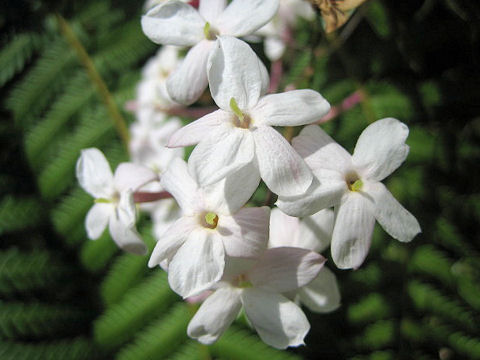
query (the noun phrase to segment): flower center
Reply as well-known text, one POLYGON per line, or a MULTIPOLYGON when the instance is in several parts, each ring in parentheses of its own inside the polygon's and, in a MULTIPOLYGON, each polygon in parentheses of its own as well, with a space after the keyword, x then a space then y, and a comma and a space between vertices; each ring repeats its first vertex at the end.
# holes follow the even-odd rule
POLYGON ((207 213, 203 213, 200 217, 200 221, 203 227, 211 229, 215 229, 217 226, 219 218, 217 214, 213 212, 205 212, 207 213))
POLYGON ((252 121, 252 119, 246 114, 242 113, 235 99, 232 97, 230 101, 230 107, 236 116, 233 121, 233 125, 236 127, 244 129, 249 129, 251 125, 252 121))
POLYGON ((216 40, 216 36, 220 33, 218 31, 211 27, 210 23, 208 22, 206 22, 203 29, 204 35, 207 40, 216 40))
POLYGON ((233 282, 234 284, 234 286, 241 288, 248 288, 253 287, 253 285, 249 280, 246 274, 241 274, 235 278, 233 282))
POLYGON ((356 172, 350 172, 345 176, 345 180, 350 191, 355 191, 357 192, 361 190, 363 186, 363 182, 360 178, 356 172))

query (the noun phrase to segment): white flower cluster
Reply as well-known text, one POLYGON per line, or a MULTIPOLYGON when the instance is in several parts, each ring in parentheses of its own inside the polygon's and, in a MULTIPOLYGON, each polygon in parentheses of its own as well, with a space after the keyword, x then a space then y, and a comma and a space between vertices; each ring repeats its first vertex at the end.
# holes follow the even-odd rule
POLYGON ((299 304, 317 312, 330 312, 340 305, 340 296, 335 276, 324 266, 325 258, 318 254, 330 245, 334 263, 341 269, 359 268, 368 253, 375 220, 393 237, 406 243, 421 231, 417 220, 398 203, 380 181, 393 172, 405 159, 408 153, 406 125, 393 118, 379 120, 366 128, 359 139, 352 157, 314 123, 329 112, 331 106, 318 92, 307 89, 268 95, 269 78, 266 68, 248 44, 237 38, 252 34, 273 18, 279 6, 279 0, 234 0, 227 6, 225 0, 201 0, 198 10, 185 2, 169 0, 152 7, 142 19, 142 26, 146 35, 155 42, 164 45, 192 46, 183 60, 179 59, 177 49, 165 46, 145 68, 136 103, 137 122, 132 126, 131 163, 120 164, 113 176, 104 155, 97 149, 84 149, 77 165, 77 177, 82 187, 97 200, 85 219, 89 238, 98 238, 108 224, 112 238, 124 250, 143 255, 147 250, 135 229, 136 213, 134 204, 157 200, 156 205, 142 208, 152 212, 154 222, 162 224, 156 233, 158 240, 149 261, 149 267, 160 266, 168 271, 169 284, 174 291, 185 298, 210 293, 188 325, 188 335, 207 345, 215 342, 242 310, 263 341, 276 348, 302 345, 310 326, 299 304), (208 85, 218 109, 183 127, 178 119, 167 116, 163 111, 184 104, 194 103, 208 85), (277 207, 244 207, 259 185, 261 179, 278 198, 277 207), (290 144, 273 126, 306 126, 290 144), (186 164, 181 147, 196 145, 186 164), (172 213, 172 199, 171 195, 180 207, 172 213))

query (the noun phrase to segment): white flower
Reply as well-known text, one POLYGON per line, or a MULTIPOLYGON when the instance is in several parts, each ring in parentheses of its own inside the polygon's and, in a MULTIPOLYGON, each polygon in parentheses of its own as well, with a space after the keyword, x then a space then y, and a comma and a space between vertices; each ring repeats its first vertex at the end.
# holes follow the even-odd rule
POLYGON ((174 149, 166 147, 168 140, 174 132, 181 128, 182 124, 179 118, 173 117, 168 118, 167 116, 161 113, 158 113, 147 121, 138 121, 133 123, 130 128, 131 138, 129 144, 129 148, 132 162, 149 167, 154 171, 160 174, 166 170, 173 159, 177 157, 184 157, 184 149, 174 149))
POLYGON ((182 64, 169 78, 167 82, 167 89, 173 100, 185 104, 191 104, 202 94, 208 84, 206 72, 207 59, 211 51, 215 46, 217 35, 229 35, 237 37, 241 37, 252 33, 268 22, 278 9, 278 0, 234 0, 226 7, 226 0, 201 0, 198 11, 189 5, 178 1, 172 0, 161 4, 148 11, 146 15, 142 17, 142 28, 145 34, 155 43, 183 46, 193 46, 187 54, 182 64))
MULTIPOLYGON (((277 208, 271 210, 270 225, 269 248, 284 247, 288 246, 301 248, 317 252, 321 252, 329 246, 333 229, 334 219, 333 211, 329 209, 324 209, 313 215, 301 219, 287 215, 277 208)), ((294 291, 291 295, 291 297, 302 303, 312 311, 321 313, 330 312, 336 309, 340 306, 340 294, 335 276, 325 265, 320 271, 315 279, 308 284, 294 291)))
POLYGON ((108 224, 111 237, 121 249, 137 254, 145 255, 148 250, 135 229, 136 215, 135 204, 133 198, 133 191, 145 184, 156 179, 157 175, 147 168, 130 163, 123 163, 119 165, 113 175, 109 165, 103 153, 95 148, 83 149, 77 162, 76 169, 76 176, 82 188, 95 198, 95 204, 88 212, 85 223, 88 237, 93 240, 99 238, 108 224))
POLYGON ((286 44, 285 38, 290 36, 289 32, 296 24, 299 17, 309 20, 313 20, 315 13, 312 8, 311 4, 304 0, 280 0, 280 5, 277 13, 270 22, 258 30, 255 34, 264 37, 264 48, 266 56, 272 61, 275 61, 281 58, 285 52, 286 44))
POLYGON ((358 268, 363 262, 369 250, 375 219, 393 237, 402 242, 411 241, 421 230, 416 218, 399 204, 392 195, 380 181, 392 173, 406 159, 409 149, 405 142, 409 131, 406 125, 393 118, 386 118, 375 122, 367 127, 360 136, 352 156, 317 126, 307 126, 293 141, 294 147, 314 172, 315 177, 311 187, 304 196, 290 197, 280 197, 276 205, 285 212, 294 216, 302 216, 314 213, 324 208, 335 206, 335 225, 332 238, 331 249, 334 262, 340 268, 358 268))
POLYGON ((179 48, 174 46, 163 46, 154 57, 147 62, 142 71, 142 78, 137 87, 137 117, 141 122, 144 117, 150 117, 152 112, 155 113, 162 110, 168 109, 179 105, 171 99, 166 88, 166 82, 168 77, 181 62, 182 60, 179 55, 179 48))
POLYGON ((298 346, 304 344, 303 340, 310 328, 307 318, 300 308, 281 293, 293 291, 307 284, 315 278, 326 260, 318 254, 304 249, 288 247, 282 247, 266 250, 256 263, 248 262, 243 259, 228 259, 226 273, 222 282, 218 283, 216 291, 206 299, 190 322, 187 331, 188 335, 205 344, 213 344, 230 325, 237 316, 243 306, 246 316, 264 342, 278 349, 284 349, 289 346, 298 346))
POLYGON ((222 277, 225 265, 225 255, 244 257, 255 257, 261 254, 267 246, 270 209, 266 207, 258 208, 242 208, 259 182, 248 175, 250 170, 247 166, 234 177, 228 178, 212 186, 201 188, 189 175, 186 162, 176 157, 162 177, 161 184, 177 201, 183 214, 158 240, 149 262, 150 267, 160 264, 163 260, 168 260, 168 277, 171 288, 183 297, 189 297, 209 288, 222 277))
POLYGON ((307 124, 319 119, 329 111, 330 105, 321 95, 312 90, 299 90, 263 96, 268 85, 268 75, 262 63, 247 44, 234 37, 218 37, 217 44, 210 57, 208 71, 211 94, 220 109, 201 118, 177 131, 171 138, 168 145, 174 147, 198 144, 190 156, 189 170, 200 184, 207 185, 215 182, 249 164, 253 167, 251 177, 262 178, 273 192, 287 196, 302 194, 307 190, 312 181, 312 175, 306 164, 285 139, 271 126, 290 126, 307 124))

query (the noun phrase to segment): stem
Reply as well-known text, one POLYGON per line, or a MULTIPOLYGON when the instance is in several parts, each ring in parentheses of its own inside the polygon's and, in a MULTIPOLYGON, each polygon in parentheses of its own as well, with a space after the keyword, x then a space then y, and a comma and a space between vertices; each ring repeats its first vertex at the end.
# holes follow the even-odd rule
POLYGON ((106 107, 118 134, 128 152, 129 134, 125 119, 122 116, 117 107, 113 98, 101 76, 96 69, 92 60, 85 49, 76 36, 71 27, 68 23, 61 15, 57 13, 56 18, 62 34, 73 49, 75 50, 80 61, 85 68, 89 77, 96 87, 99 94, 106 107))
POLYGON ((135 203, 139 203, 152 202, 157 201, 163 199, 172 198, 172 195, 166 191, 156 192, 142 192, 138 191, 133 194, 134 200, 135 203))

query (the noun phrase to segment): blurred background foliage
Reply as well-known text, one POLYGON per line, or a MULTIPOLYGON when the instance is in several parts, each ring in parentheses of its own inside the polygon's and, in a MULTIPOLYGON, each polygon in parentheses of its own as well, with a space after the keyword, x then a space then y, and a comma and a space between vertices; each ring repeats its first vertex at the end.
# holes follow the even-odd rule
MULTIPOLYGON (((123 110, 126 101, 134 98, 141 67, 157 48, 140 31, 140 3, 123 0, 99 1, 3 1, 0 19, 1 148, 0 155, 0 359, 303 359, 480 359, 480 173, 478 169, 480 157, 480 7, 476 0, 370 0, 359 8, 345 26, 329 37, 323 34, 320 19, 313 23, 300 22, 294 36, 297 45, 284 56, 285 75, 280 85, 314 88, 336 106, 355 91, 362 94, 364 101, 322 126, 350 152, 359 134, 370 122, 383 117, 395 117, 410 125, 408 161, 385 182, 398 200, 418 218, 424 232, 410 244, 401 244, 390 238, 377 226, 370 255, 358 271, 336 271, 342 294, 342 308, 328 315, 308 314, 312 327, 305 346, 282 353, 263 345, 241 320, 213 346, 205 347, 187 338, 186 325, 196 309, 184 303, 169 289, 164 272, 147 269, 147 258, 121 253, 107 235, 96 241, 87 241, 83 221, 92 199, 77 186, 73 170, 81 148, 96 146, 104 151, 113 167, 128 157, 115 131, 109 113, 90 78, 60 28, 56 12, 62 15, 85 48, 122 114, 131 122, 133 117, 123 110)), ((142 219, 139 227, 151 249, 154 243, 148 219, 142 219)), ((260 190, 253 201, 264 197, 260 190)))

